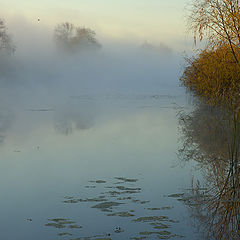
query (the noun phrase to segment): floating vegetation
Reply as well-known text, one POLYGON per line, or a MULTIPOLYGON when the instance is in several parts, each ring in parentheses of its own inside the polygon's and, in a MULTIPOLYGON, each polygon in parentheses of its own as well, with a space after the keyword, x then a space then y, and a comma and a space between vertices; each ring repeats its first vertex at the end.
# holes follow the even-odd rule
POLYGON ((115 213, 107 214, 107 216, 112 216, 127 217, 131 217, 135 216, 135 215, 129 212, 117 212, 115 213))
POLYGON ((47 220, 51 221, 58 223, 65 224, 71 224, 76 222, 63 218, 55 218, 53 219, 49 219, 47 220))
POLYGON ((106 183, 106 181, 104 180, 98 180, 94 181, 92 180, 88 182, 93 183, 100 183, 98 184, 102 183, 106 183))
POLYGON ((125 194, 133 194, 138 193, 141 191, 132 190, 129 190, 125 191, 112 191, 106 192, 112 196, 115 196, 125 194))
POLYGON ((66 226, 62 224, 58 223, 49 223, 44 225, 47 226, 58 228, 65 228, 66 226))
POLYGON ((124 203, 114 202, 108 201, 110 202, 106 202, 100 203, 92 207, 92 208, 96 208, 102 211, 107 211, 105 212, 110 211, 111 211, 112 208, 116 206, 118 206, 124 203))
POLYGON ((170 221, 170 219, 166 216, 149 216, 145 217, 140 217, 136 219, 132 220, 135 222, 147 222, 162 221, 170 221))
POLYGON ((73 234, 66 232, 62 232, 57 234, 59 236, 72 236, 73 234))
POLYGON ((79 225, 78 225, 69 225, 68 228, 75 229, 79 229, 83 227, 79 225))
POLYGON ((143 232, 138 233, 141 235, 154 235, 152 234, 161 235, 171 235, 171 233, 167 231, 164 231, 152 232, 145 231, 143 232))
POLYGON ((103 202, 108 200, 104 197, 106 196, 101 196, 94 198, 78 199, 70 199, 62 201, 65 203, 72 203, 87 202, 103 202))
POLYGON ((154 208, 147 208, 145 209, 153 211, 164 210, 169 210, 173 208, 174 207, 172 207, 166 206, 168 207, 154 208))
POLYGON ((62 202, 67 203, 78 203, 80 201, 77 199, 68 199, 70 200, 65 200, 62 202))
MULTIPOLYGON (((103 180, 88 181, 94 185, 86 185, 85 188, 97 188, 93 192, 100 190, 97 197, 94 196, 86 198, 75 197, 67 195, 64 198, 63 203, 96 203, 90 208, 99 210, 105 212, 105 216, 110 217, 116 217, 126 218, 126 221, 132 222, 145 225, 147 227, 146 231, 136 232, 135 231, 136 237, 128 238, 123 234, 123 238, 136 240, 147 239, 168 239, 177 236, 168 231, 173 223, 177 223, 177 221, 171 219, 167 216, 138 216, 136 210, 152 211, 169 210, 173 208, 169 206, 159 207, 152 207, 144 208, 140 206, 148 203, 151 201, 136 198, 135 194, 141 193, 142 189, 135 184, 139 179, 133 178, 115 177, 119 182, 110 184, 103 180), (120 206, 124 204, 139 205, 136 209, 126 210, 120 206), (101 192, 103 186, 111 191, 101 192), (116 209, 120 209, 117 212, 116 209)), ((75 230, 83 227, 68 219, 62 218, 54 218, 47 220, 51 221, 45 225, 57 228, 65 228, 75 230)), ((121 227, 117 227, 106 234, 100 235, 76 237, 68 240, 111 240, 114 235, 126 232, 121 227)), ((73 235, 73 233, 67 231, 58 233, 58 236, 65 236, 65 237, 73 235)), ((173 194, 168 196, 182 199, 187 196, 182 194, 173 194)))
POLYGON ((97 235, 85 237, 80 237, 69 239, 70 240, 113 240, 107 236, 110 236, 110 234, 105 234, 107 235, 97 235), (108 237, 105 237, 106 236, 108 237))
POLYGON ((170 227, 170 225, 167 225, 160 222, 154 222, 149 224, 152 225, 154 229, 165 229, 170 227))
POLYGON ((141 191, 141 188, 131 188, 123 186, 116 186, 118 187, 114 187, 116 188, 123 191, 137 191, 137 192, 141 191))
POLYGON ((115 177, 115 179, 120 180, 124 182, 136 182, 139 180, 137 179, 128 178, 122 177, 115 177))
POLYGON ((48 221, 51 221, 49 223, 45 224, 45 226, 59 228, 67 228, 65 227, 72 228, 80 228, 80 226, 76 225, 71 225, 75 223, 75 222, 68 219, 62 218, 54 218, 52 219, 48 219, 48 221), (71 227, 73 226, 79 226, 77 227, 71 227))

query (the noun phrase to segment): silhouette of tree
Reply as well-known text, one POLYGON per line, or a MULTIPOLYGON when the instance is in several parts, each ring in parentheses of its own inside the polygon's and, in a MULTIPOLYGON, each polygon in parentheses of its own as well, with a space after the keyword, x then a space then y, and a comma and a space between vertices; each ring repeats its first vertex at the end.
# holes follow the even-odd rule
POLYGON ((15 51, 15 47, 10 36, 7 32, 7 28, 3 20, 1 18, 0 20, 0 53, 3 53, 8 55, 13 53, 15 51))
POLYGON ((180 127, 182 135, 181 140, 182 146, 179 150, 179 156, 182 161, 186 161, 193 160, 197 161, 199 166, 204 174, 204 188, 200 187, 200 182, 192 183, 192 189, 186 193, 182 200, 188 207, 194 220, 198 227, 205 235, 204 239, 209 239, 223 240, 227 239, 236 240, 240 239, 240 169, 239 165, 240 159, 240 135, 233 129, 232 124, 235 125, 228 113, 221 109, 200 103, 196 107, 192 113, 184 113, 180 114, 180 127))
POLYGON ((95 36, 96 35, 94 31, 88 28, 82 27, 77 27, 75 26, 71 23, 66 22, 60 24, 55 27, 54 35, 54 39, 58 47, 62 50, 64 50, 70 52, 77 52, 83 50, 96 50, 100 48, 101 46, 97 40, 95 36))

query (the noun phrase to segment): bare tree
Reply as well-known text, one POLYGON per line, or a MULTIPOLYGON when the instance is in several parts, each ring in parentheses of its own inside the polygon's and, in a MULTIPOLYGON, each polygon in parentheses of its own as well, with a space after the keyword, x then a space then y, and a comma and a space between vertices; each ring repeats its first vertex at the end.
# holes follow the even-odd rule
POLYGON ((60 49, 69 51, 70 52, 75 52, 81 50, 89 50, 93 49, 95 50, 100 48, 101 46, 97 40, 95 36, 96 35, 94 31, 88 28, 82 27, 76 27, 71 23, 66 22, 61 24, 60 24, 55 27, 54 38, 55 41, 57 45, 60 49))
POLYGON ((3 20, 1 18, 0 20, 0 53, 8 54, 12 54, 15 50, 15 47, 10 36, 7 32, 7 29, 5 24, 3 20))
POLYGON ((193 30, 194 34, 195 44, 197 37, 201 40, 205 37, 207 37, 208 43, 211 48, 217 48, 223 45, 229 45, 232 53, 237 64, 240 66, 240 61, 236 53, 236 52, 240 50, 240 17, 239 0, 194 0, 189 18, 189 25, 191 30, 193 30))

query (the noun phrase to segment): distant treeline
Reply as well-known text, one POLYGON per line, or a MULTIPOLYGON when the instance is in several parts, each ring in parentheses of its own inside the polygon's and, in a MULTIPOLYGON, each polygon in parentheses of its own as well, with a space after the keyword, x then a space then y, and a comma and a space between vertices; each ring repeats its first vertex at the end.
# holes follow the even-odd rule
MULTIPOLYGON (((92 30, 88 28, 84 27, 76 27, 71 23, 66 22, 59 24, 55 27, 54 31, 53 38, 58 48, 63 51, 68 52, 77 52, 81 50, 95 50, 101 48, 101 45, 96 38, 96 33, 92 30)), ((11 55, 16 50, 16 46, 15 46, 11 36, 8 32, 8 30, 4 21, 0 18, 0 54, 11 55)))

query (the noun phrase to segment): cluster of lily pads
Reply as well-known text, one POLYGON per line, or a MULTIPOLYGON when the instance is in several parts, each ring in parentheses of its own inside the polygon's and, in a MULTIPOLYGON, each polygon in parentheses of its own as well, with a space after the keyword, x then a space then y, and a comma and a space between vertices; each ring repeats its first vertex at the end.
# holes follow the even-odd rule
MULTIPOLYGON (((95 188, 107 189, 107 191, 99 193, 99 196, 95 196, 86 198, 81 198, 70 196, 64 196, 63 201, 62 199, 63 204, 83 204, 85 203, 92 204, 91 208, 96 209, 104 213, 105 216, 112 217, 119 217, 124 218, 132 224, 139 224, 138 228, 142 230, 137 233, 138 236, 127 236, 128 238, 133 240, 148 239, 169 239, 182 236, 177 235, 170 232, 172 225, 179 222, 159 213, 160 212, 173 209, 169 206, 157 207, 145 207, 150 201, 140 199, 136 196, 143 191, 142 189, 136 185, 138 179, 132 178, 116 177, 114 182, 110 185, 104 180, 89 181, 90 185, 84 186, 88 189, 94 189, 96 195, 95 188), (128 204, 133 205, 138 205, 137 209, 121 209, 121 206, 128 204), (147 216, 136 216, 140 205, 143 211, 145 211, 147 216), (157 214, 152 215, 153 212, 157 214), (145 227, 146 231, 143 231, 145 227)), ((91 236, 84 236, 78 237, 81 233, 82 225, 79 225, 75 222, 69 219, 59 218, 48 219, 49 222, 44 226, 50 227, 54 227, 58 229, 67 229, 67 231, 62 231, 58 233, 58 236, 66 238, 67 237, 71 237, 67 240, 108 240, 115 239, 116 235, 118 240, 121 234, 123 239, 126 239, 126 230, 130 229, 124 229, 120 226, 116 226, 115 229, 112 229, 107 233, 91 236), (79 232, 74 231, 74 233, 69 230, 79 230, 79 232), (77 239, 72 237, 78 234, 77 239)))

